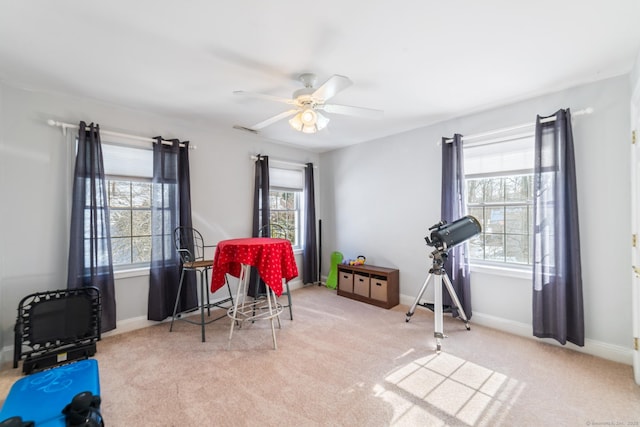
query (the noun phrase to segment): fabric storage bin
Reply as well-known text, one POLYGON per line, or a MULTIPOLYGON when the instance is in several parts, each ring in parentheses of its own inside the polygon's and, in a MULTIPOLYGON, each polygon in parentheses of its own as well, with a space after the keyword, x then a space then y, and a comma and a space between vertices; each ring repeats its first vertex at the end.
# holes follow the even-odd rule
POLYGON ((370 280, 368 275, 364 275, 355 273, 353 279, 353 293, 359 295, 366 297, 369 297, 369 290, 370 280))
POLYGON ((338 284, 339 290, 346 292, 353 293, 353 273, 346 272, 342 271, 339 271, 338 284))
POLYGON ((377 276, 373 275, 375 276, 371 276, 370 283, 370 290, 371 298, 377 300, 386 302, 388 294, 387 291, 387 279, 383 276, 377 276))

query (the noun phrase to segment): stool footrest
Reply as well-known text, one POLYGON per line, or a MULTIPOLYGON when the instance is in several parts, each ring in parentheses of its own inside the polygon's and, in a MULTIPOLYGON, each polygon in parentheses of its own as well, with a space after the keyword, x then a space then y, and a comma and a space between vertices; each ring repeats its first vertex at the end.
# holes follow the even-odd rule
POLYGON ((234 320, 242 322, 245 321, 266 320, 274 318, 283 312, 283 307, 281 304, 277 303, 271 306, 271 311, 269 311, 269 307, 266 300, 257 300, 250 303, 246 303, 240 306, 235 311, 234 307, 230 307, 227 312, 227 316, 234 320))

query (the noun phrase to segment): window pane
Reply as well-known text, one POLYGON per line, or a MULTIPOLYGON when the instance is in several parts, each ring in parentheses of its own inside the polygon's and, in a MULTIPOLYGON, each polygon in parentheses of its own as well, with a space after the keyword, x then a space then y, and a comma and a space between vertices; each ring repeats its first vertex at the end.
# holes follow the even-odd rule
POLYGON ((525 176, 517 176, 513 177, 505 177, 505 199, 508 201, 512 201, 525 202, 528 200, 529 188, 529 177, 525 176))
POLYGON ((485 180, 468 180, 467 183, 467 188, 468 202, 469 204, 482 203, 484 200, 484 196, 485 180))
POLYGON ((487 217, 485 219, 486 226, 485 231, 487 233, 500 233, 504 232, 504 224, 505 220, 504 215, 504 209, 506 208, 502 207, 496 207, 486 208, 487 217))
POLYGON ((516 263, 529 263, 529 237, 526 235, 506 235, 506 261, 516 263))
POLYGON ((480 234, 469 240, 469 257, 473 259, 484 259, 484 235, 480 234))
POLYGON ((132 212, 132 225, 131 236, 149 236, 151 233, 151 210, 136 210, 132 212))
POLYGON ((485 202, 504 202, 504 180, 501 178, 494 178, 486 181, 485 194, 485 202))
POLYGON ((504 262, 505 261, 504 246, 504 235, 500 234, 485 234, 485 259, 488 260, 504 262))
POLYGON ((108 186, 109 190, 109 205, 112 207, 131 207, 131 186, 129 182, 117 181, 110 181, 108 186))
POLYGON ((131 242, 130 238, 113 238, 113 236, 111 240, 112 248, 112 260, 114 265, 123 265, 131 263, 131 242))
POLYGON ((151 183, 146 183, 132 182, 132 201, 131 206, 137 208, 149 208, 151 205, 151 183))
POLYGON ((138 263, 149 262, 151 254, 151 236, 145 237, 136 237, 132 238, 132 263, 138 263))
POLYGON ((111 209, 110 214, 110 230, 112 238, 115 237, 123 237, 131 235, 131 210, 111 209))
POLYGON ((506 218, 505 223, 506 233, 527 234, 528 230, 528 208, 525 206, 508 206, 505 208, 506 212, 506 218))

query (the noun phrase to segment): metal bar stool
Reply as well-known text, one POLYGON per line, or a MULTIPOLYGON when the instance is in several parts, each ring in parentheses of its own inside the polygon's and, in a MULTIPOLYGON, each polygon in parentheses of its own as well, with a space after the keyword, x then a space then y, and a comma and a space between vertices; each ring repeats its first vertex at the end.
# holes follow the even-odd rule
POLYGON ((203 238, 200 232, 193 228, 181 226, 174 229, 174 239, 175 247, 180 256, 182 267, 182 271, 174 307, 170 328, 171 333, 175 319, 194 324, 201 325, 201 330, 202 342, 205 342, 205 325, 222 318, 226 316, 226 312, 220 316, 210 320, 205 320, 205 308, 207 311, 207 317, 211 317, 211 307, 217 307, 225 309, 229 309, 222 305, 230 301, 233 307, 233 299, 230 286, 227 280, 226 285, 230 297, 211 303, 208 287, 209 283, 209 272, 213 267, 213 259, 205 259, 204 248, 213 246, 205 246, 203 238), (200 302, 198 307, 200 310, 200 321, 195 321, 184 316, 185 312, 177 313, 185 275, 192 271, 196 272, 199 276, 200 288, 200 302))

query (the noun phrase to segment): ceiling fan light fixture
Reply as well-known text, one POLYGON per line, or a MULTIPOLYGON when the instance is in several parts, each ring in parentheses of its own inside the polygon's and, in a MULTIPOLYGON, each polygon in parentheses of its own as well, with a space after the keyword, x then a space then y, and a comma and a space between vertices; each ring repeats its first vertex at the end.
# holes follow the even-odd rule
POLYGON ((289 120, 289 124, 296 130, 298 131, 302 131, 304 125, 303 124, 300 118, 301 113, 297 113, 296 115, 289 120))
POLYGON ((314 125, 312 126, 304 126, 302 127, 302 131, 303 133, 312 134, 317 132, 318 130, 316 126, 314 125))
POLYGON ((317 118, 317 114, 311 108, 307 108, 300 113, 300 119, 305 127, 308 126, 312 126, 316 124, 317 118))
POLYGON ((316 124, 317 130, 321 130, 325 128, 329 122, 331 120, 325 116, 321 114, 316 112, 317 117, 316 120, 316 124))
POLYGON ((327 126, 329 119, 310 108, 307 108, 297 113, 293 118, 289 119, 289 124, 296 130, 305 133, 311 134, 321 130, 327 126))

